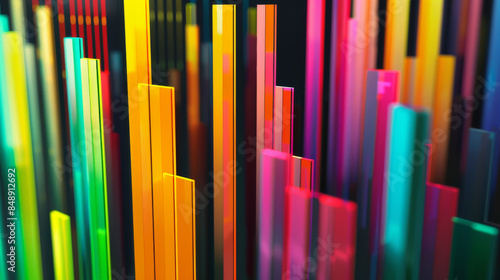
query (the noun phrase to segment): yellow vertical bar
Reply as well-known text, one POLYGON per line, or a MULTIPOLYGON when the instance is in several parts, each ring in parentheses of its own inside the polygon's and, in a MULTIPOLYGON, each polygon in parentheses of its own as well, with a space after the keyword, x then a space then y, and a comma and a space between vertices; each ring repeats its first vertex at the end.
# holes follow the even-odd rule
POLYGON ((168 255, 171 250, 166 250, 172 246, 174 241, 172 238, 168 239, 165 237, 171 234, 173 228, 173 224, 165 224, 165 215, 167 215, 165 209, 165 200, 170 199, 169 196, 173 196, 164 186, 163 173, 176 174, 175 137, 175 95, 174 88, 168 87, 140 84, 139 87, 144 91, 149 90, 150 102, 151 140, 153 191, 154 232, 155 260, 156 279, 172 279, 174 270, 171 269, 172 265, 168 255))
POLYGON ((196 252, 195 215, 195 190, 194 192, 195 183, 193 180, 180 177, 176 177, 175 196, 175 225, 177 246, 176 247, 177 271, 177 279, 180 280, 196 279, 196 252))
POLYGON ((71 235, 71 224, 69 216, 57 211, 51 211, 50 215, 52 239, 52 245, 54 257, 53 257, 55 277, 55 280, 70 280, 74 279, 73 258, 71 235))
POLYGON ((437 64, 437 69, 436 86, 434 99, 432 125, 432 150, 433 152, 431 158, 430 179, 432 183, 445 184, 447 165, 450 124, 450 118, 449 111, 452 105, 455 67, 455 56, 442 55, 438 57, 437 64))
POLYGON ((433 98, 435 89, 436 69, 437 58, 439 54, 443 4, 443 0, 421 0, 419 10, 418 30, 417 39, 416 66, 416 71, 415 90, 413 98, 413 105, 426 107, 428 109, 432 109, 433 105, 433 98))
POLYGON ((395 70, 401 72, 400 77, 404 77, 405 61, 407 50, 409 17, 410 5, 410 0, 388 0, 387 5, 387 22, 385 36, 384 63, 384 69, 389 70, 395 70))
POLYGON ((23 267, 19 271, 19 279, 42 279, 42 269, 37 206, 34 171, 32 145, 29 117, 29 112, 25 71, 25 64, 23 52, 23 42, 19 33, 15 32, 6 32, 2 34, 3 48, 3 53, 5 66, 6 84, 6 88, 9 98, 9 107, 11 114, 11 127, 13 128, 10 136, 11 142, 9 143, 14 153, 14 158, 17 182, 16 185, 19 204, 19 209, 17 214, 19 224, 18 233, 19 262, 18 267, 23 267))
POLYGON ((149 97, 147 91, 138 90, 138 83, 151 84, 150 66, 151 62, 149 39, 149 0, 124 0, 124 13, 127 73, 130 135, 130 147, 133 209, 134 229, 134 244, 136 279, 154 279, 154 261, 151 186, 151 158, 149 130, 149 97))
POLYGON ((235 251, 236 235, 235 222, 235 197, 236 193, 235 182, 235 170, 236 166, 235 151, 235 36, 235 5, 213 5, 213 89, 214 95, 213 99, 214 117, 214 174, 225 174, 222 179, 215 178, 214 183, 214 223, 215 279, 236 279, 235 269, 236 256, 235 251))

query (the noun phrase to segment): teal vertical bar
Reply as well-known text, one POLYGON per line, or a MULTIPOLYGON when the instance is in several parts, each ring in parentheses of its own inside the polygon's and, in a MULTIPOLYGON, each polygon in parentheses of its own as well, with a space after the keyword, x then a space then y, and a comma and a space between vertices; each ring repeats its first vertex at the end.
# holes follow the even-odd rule
POLYGON ((488 202, 488 194, 491 189, 492 178, 494 159, 495 133, 478 129, 470 128, 469 133, 467 156, 467 163, 460 193, 458 216, 464 219, 480 223, 486 222, 489 211, 488 202))
POLYGON ((83 56, 83 42, 81 38, 64 38, 64 47, 66 74, 68 110, 70 129, 73 180, 75 199, 75 206, 79 269, 80 279, 91 279, 90 237, 88 231, 89 224, 88 207, 88 191, 89 187, 88 174, 86 163, 86 143, 84 131, 82 104, 82 90, 80 60, 83 56))
POLYGON ((449 277, 447 279, 475 279, 490 280, 494 279, 498 241, 498 229, 493 227, 470 221, 456 217, 453 218, 454 225, 449 277))
POLYGON ((385 202, 386 200, 384 250, 384 279, 418 279, 421 245, 421 239, 423 224, 423 218, 425 202, 425 182, 426 150, 424 141, 427 137, 429 117, 428 112, 419 112, 400 105, 395 105, 392 109, 388 166, 388 172, 385 176, 387 183, 385 202))
MULTIPOLYGON (((14 166, 12 151, 8 147, 6 141, 7 133, 9 130, 9 116, 8 103, 5 99, 7 90, 6 91, 5 70, 5 66, 3 58, 3 49, 2 34, 9 30, 8 18, 4 15, 0 15, 0 162, 2 167, 14 166)), ((5 250, 6 238, 2 238, 2 243, 0 246, 0 263, 6 264, 5 255, 5 250)), ((1 205, 6 205, 7 198, 3 196, 7 187, 3 181, 0 189, 1 191, 0 197, 1 205)), ((0 269, 0 279, 7 279, 7 273, 6 269, 0 269)), ((3 167, 1 171, 2 174, 1 179, 7 178, 7 169, 3 167)), ((0 231, 1 237, 5 236, 6 227, 2 227, 0 231)), ((3 217, 3 207, 0 208, 0 217, 3 217)))

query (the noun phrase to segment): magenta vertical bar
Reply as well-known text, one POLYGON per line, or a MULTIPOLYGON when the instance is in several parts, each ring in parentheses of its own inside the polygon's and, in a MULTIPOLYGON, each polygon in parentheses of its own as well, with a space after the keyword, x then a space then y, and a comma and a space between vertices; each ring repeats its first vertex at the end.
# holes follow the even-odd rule
POLYGON ((259 233, 258 248, 258 279, 267 280, 280 279, 282 270, 283 235, 284 221, 284 206, 285 188, 288 183, 289 161, 290 157, 288 154, 268 149, 263 149, 261 156, 261 161, 258 186, 259 192, 260 209, 258 219, 258 229, 259 233))
POLYGON ((348 24, 350 17, 351 0, 338 0, 333 4, 336 14, 335 21, 333 20, 335 28, 335 35, 332 30, 332 40, 336 43, 331 45, 335 50, 335 54, 332 53, 332 63, 335 62, 335 83, 331 85, 333 91, 330 96, 333 100, 334 104, 330 104, 330 111, 334 112, 335 117, 330 116, 331 125, 336 126, 334 128, 330 127, 329 136, 334 139, 329 140, 330 145, 334 145, 333 152, 330 150, 329 155, 334 157, 333 163, 327 166, 327 176, 328 180, 327 184, 327 192, 334 195, 341 196, 344 182, 343 180, 344 168, 343 159, 344 143, 343 132, 345 129, 345 116, 344 107, 347 84, 347 59, 346 46, 348 43, 348 24), (335 133, 331 132, 333 128, 335 133), (333 58, 335 55, 335 61, 333 58))
POLYGON ((306 279, 308 272, 309 254, 310 222, 311 200, 312 200, 311 191, 292 186, 286 187, 285 200, 285 240, 284 247, 282 279, 306 279))
POLYGON ((354 273, 356 241, 356 233, 357 207, 356 203, 344 200, 332 196, 316 193, 313 195, 319 198, 319 216, 317 266, 317 279, 336 279, 340 280, 349 279, 354 279, 354 273))
POLYGON ((304 156, 314 160, 318 166, 315 173, 315 181, 319 185, 321 160, 322 119, 323 85, 324 36, 325 8, 325 0, 308 0, 307 7, 307 24, 306 47, 306 70, 305 93, 304 139, 304 156))
POLYGON ((388 149, 387 144, 388 140, 389 114, 390 104, 396 102, 399 90, 399 72, 395 71, 378 70, 378 77, 377 114, 375 144, 373 167, 373 173, 371 199, 370 236, 370 248, 371 254, 382 251, 378 249, 381 244, 380 237, 384 236, 382 231, 385 227, 385 222, 382 213, 385 213, 384 202, 385 193, 384 186, 384 180, 387 168, 386 160, 388 149))

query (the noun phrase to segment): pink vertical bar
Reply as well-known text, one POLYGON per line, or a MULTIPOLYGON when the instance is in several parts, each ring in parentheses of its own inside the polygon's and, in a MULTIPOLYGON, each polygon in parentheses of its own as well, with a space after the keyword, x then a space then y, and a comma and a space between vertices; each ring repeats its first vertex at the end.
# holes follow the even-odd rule
MULTIPOLYGON (((313 159, 319 167, 321 164, 321 150, 322 128, 323 77, 324 65, 324 44, 325 0, 309 0, 307 6, 307 27, 306 50, 306 70, 305 93, 304 139, 304 156, 313 159)), ((315 179, 319 185, 320 168, 316 168, 315 179)))
POLYGON ((258 253, 258 279, 266 280, 281 279, 282 264, 283 242, 284 216, 284 204, 285 190, 289 177, 289 155, 278 151, 263 149, 261 157, 261 166, 259 182, 259 193, 260 209, 258 219, 259 240, 258 253))
POLYGON ((275 88, 273 110, 273 120, 274 118, 273 125, 273 149, 278 151, 285 152, 282 145, 283 131, 283 122, 284 118, 283 105, 283 87, 277 86, 275 88))
POLYGON ((287 186, 285 194, 285 231, 282 279, 307 279, 309 256, 310 221, 311 201, 312 197, 310 191, 292 186, 287 186))
POLYGON ((354 279, 356 236, 357 203, 347 201, 328 195, 317 193, 313 194, 319 198, 319 213, 318 246, 317 279, 334 279, 339 280, 350 279, 354 279))

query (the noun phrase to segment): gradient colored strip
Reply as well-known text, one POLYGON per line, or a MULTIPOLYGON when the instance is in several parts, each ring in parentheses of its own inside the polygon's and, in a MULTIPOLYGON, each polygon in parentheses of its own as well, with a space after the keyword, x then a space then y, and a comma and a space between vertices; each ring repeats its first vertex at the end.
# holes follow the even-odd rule
MULTIPOLYGON (((12 149, 9 144, 10 140, 9 139, 12 131, 11 126, 9 104, 5 70, 5 67, 3 53, 3 34, 9 30, 9 24, 8 17, 4 15, 0 15, 0 147, 1 145, 0 154, 0 158, 3 164, 5 164, 7 168, 12 168, 15 164, 12 149)), ((0 246, 0 262, 6 263, 4 246, 0 246)), ((0 279, 8 279, 7 272, 9 271, 3 268, 0 272, 0 279)), ((8 170, 4 168, 0 172, 2 178, 8 178, 8 170)), ((1 236, 7 232, 7 227, 3 227, 0 231, 1 236)), ((0 209, 0 215, 3 217, 5 209, 0 209)), ((0 195, 1 200, 6 202, 4 195, 0 195)), ((2 182, 2 187, 4 186, 2 182)))
POLYGON ((85 145, 87 144, 85 140, 81 141, 84 130, 83 124, 82 101, 82 90, 80 60, 83 56, 83 43, 81 38, 65 38, 64 43, 65 47, 64 51, 65 55, 66 77, 69 123, 71 143, 74 143, 71 150, 72 156, 72 168, 75 202, 75 209, 77 236, 77 240, 79 256, 79 271, 80 277, 91 277, 90 248, 90 244, 89 235, 87 231, 88 225, 88 218, 87 213, 88 202, 87 190, 89 185, 87 173, 85 145))
POLYGON ((31 135, 30 129, 28 97, 25 73, 26 73, 25 67, 23 41, 21 34, 14 32, 6 32, 2 34, 3 52, 5 69, 9 69, 9 71, 5 71, 6 91, 5 93, 9 95, 8 100, 11 126, 17 128, 10 131, 11 142, 8 142, 14 153, 15 169, 17 181, 17 193, 19 197, 17 228, 17 235, 21 242, 18 242, 18 266, 24 268, 18 271, 21 279, 42 279, 42 265, 39 232, 38 213, 37 206, 31 135))
POLYGON ((84 7, 85 5, 85 23, 86 27, 85 40, 87 44, 87 56, 93 58, 94 58, 94 54, 92 30, 92 26, 91 7, 91 0, 85 0, 84 7))
POLYGON ((370 253, 374 259, 372 261, 372 266, 378 262, 381 265, 383 253, 383 247, 381 247, 381 241, 385 227, 385 199, 387 191, 385 187, 388 158, 387 160, 388 152, 391 148, 388 143, 390 127, 391 104, 397 101, 399 89, 399 72, 395 71, 378 70, 377 97, 377 108, 374 157, 373 160, 373 172, 371 189, 370 216, 370 253))
POLYGON ((448 279, 485 279, 492 280, 494 279, 498 241, 499 232, 497 228, 470 221, 456 217, 453 217, 453 236, 451 256, 449 275, 448 279))
POLYGON ((432 119, 433 149, 434 153, 431 159, 432 163, 432 169, 430 169, 430 180, 435 183, 444 184, 446 181, 447 170, 448 150, 450 127, 451 120, 448 114, 450 109, 452 106, 454 77, 455 71, 455 57, 453 56, 440 55, 437 60, 437 72, 435 93, 433 105, 433 112, 434 116, 432 119), (439 135, 438 139, 433 135, 439 135))
POLYGON ((302 189, 292 186, 288 186, 285 190, 285 211, 284 234, 283 262, 282 279, 306 279, 308 272, 310 230, 311 209, 312 195, 310 191, 306 189, 302 189))
POLYGON ((52 245, 54 257, 54 262, 55 280, 70 280, 74 279, 73 258, 71 230, 71 226, 70 217, 67 215, 57 211, 51 211, 50 215, 52 240, 52 245))
POLYGON ((173 203, 173 189, 165 188, 164 173, 176 174, 175 107, 175 93, 174 88, 158 86, 139 84, 139 90, 142 96, 149 96, 150 110, 152 176, 153 184, 152 196, 153 198, 155 263, 155 276, 161 279, 173 279, 175 270, 174 253, 174 233, 170 230, 174 227, 173 223, 173 215, 169 215, 173 208, 169 209, 170 203, 173 203))
POLYGON ((258 187, 260 210, 258 214, 258 244, 257 248, 258 252, 257 271, 258 279, 266 280, 277 279, 281 279, 282 265, 283 235, 284 221, 284 208, 285 190, 288 181, 289 159, 289 155, 275 150, 263 149, 261 157, 262 161, 259 174, 258 187))
POLYGON ((356 203, 351 202, 320 193, 315 194, 319 201, 318 233, 317 262, 317 269, 316 273, 317 279, 354 279, 355 258, 356 246, 356 233, 357 207, 356 203))
POLYGON ((92 267, 92 274, 94 279, 105 279, 111 277, 111 271, 109 253, 109 238, 107 232, 108 227, 107 196, 107 186, 103 127, 102 122, 102 106, 100 72, 100 64, 99 60, 82 58, 80 62, 81 68, 82 92, 85 138, 87 142, 86 149, 88 174, 90 182, 90 186, 88 189, 88 195, 89 199, 88 204, 90 229, 90 240, 92 267))
POLYGON ((154 279, 154 253, 151 187, 152 183, 151 172, 151 161, 148 95, 144 96, 138 89, 138 83, 151 84, 151 78, 150 69, 151 61, 149 41, 149 1, 133 1, 129 0, 124 2, 125 33, 129 114, 130 136, 130 147, 133 209, 135 269, 137 279, 154 279))
POLYGON ((441 33, 441 26, 443 10, 443 4, 444 0, 420 0, 419 16, 418 23, 417 47, 416 58, 416 70, 415 93, 413 97, 413 105, 426 107, 428 109, 433 109, 433 104, 437 69, 436 65, 439 52, 441 33))
POLYGON ((47 169, 48 184, 50 187, 50 194, 53 209, 57 209, 63 211, 67 210, 65 201, 66 193, 63 183, 63 161, 62 140, 58 86, 55 44, 52 21, 52 15, 49 7, 40 6, 36 8, 35 14, 37 25, 37 32, 39 37, 45 39, 37 41, 38 45, 40 73, 40 77, 44 110, 44 115, 46 142, 48 150, 48 162, 54 165, 47 169))
POLYGON ((380 255, 384 261, 383 273, 384 279, 418 279, 420 264, 421 240, 423 225, 425 198, 425 169, 426 165, 425 156, 421 151, 426 148, 422 145, 428 136, 429 114, 424 111, 419 112, 400 105, 395 105, 391 111, 390 150, 388 160, 388 175, 386 191, 386 209, 383 213, 386 221, 382 225, 386 230, 381 234, 384 248, 380 255), (403 164, 411 166, 411 172, 409 173, 400 168, 403 164), (414 154, 420 154, 419 159, 415 160, 414 154))
MULTIPOLYGON (((307 4, 307 20, 306 43, 306 70, 305 93, 304 140, 304 156, 315 161, 318 166, 321 166, 322 113, 323 91, 323 67, 325 18, 325 0, 319 0, 317 1, 309 0, 307 4)), ((317 168, 315 174, 315 181, 320 185, 320 172, 321 168, 317 168)))
POLYGON ((236 173, 235 132, 236 76, 236 55, 235 51, 236 45, 235 30, 236 18, 236 5, 213 5, 213 106, 214 168, 214 174, 229 174, 229 176, 223 176, 222 180, 214 180, 214 192, 220 193, 214 197, 214 241, 215 263, 214 271, 216 279, 232 279, 236 277, 236 218, 235 214, 236 188, 236 173))
POLYGON ((273 148, 273 106, 275 85, 276 69, 276 19, 277 9, 276 5, 257 5, 257 22, 256 26, 257 36, 257 59, 256 57, 257 76, 256 80, 257 86, 256 120, 257 154, 257 167, 260 163, 260 154, 262 149, 269 149, 273 148))
POLYGON ((187 22, 185 29, 186 66, 187 92, 187 106, 189 153, 189 160, 190 176, 195 179, 200 184, 204 185, 205 178, 207 173, 206 166, 206 146, 203 144, 206 143, 206 128, 200 121, 200 49, 199 27, 196 23, 196 5, 192 3, 186 5, 186 14, 191 22, 187 22))

